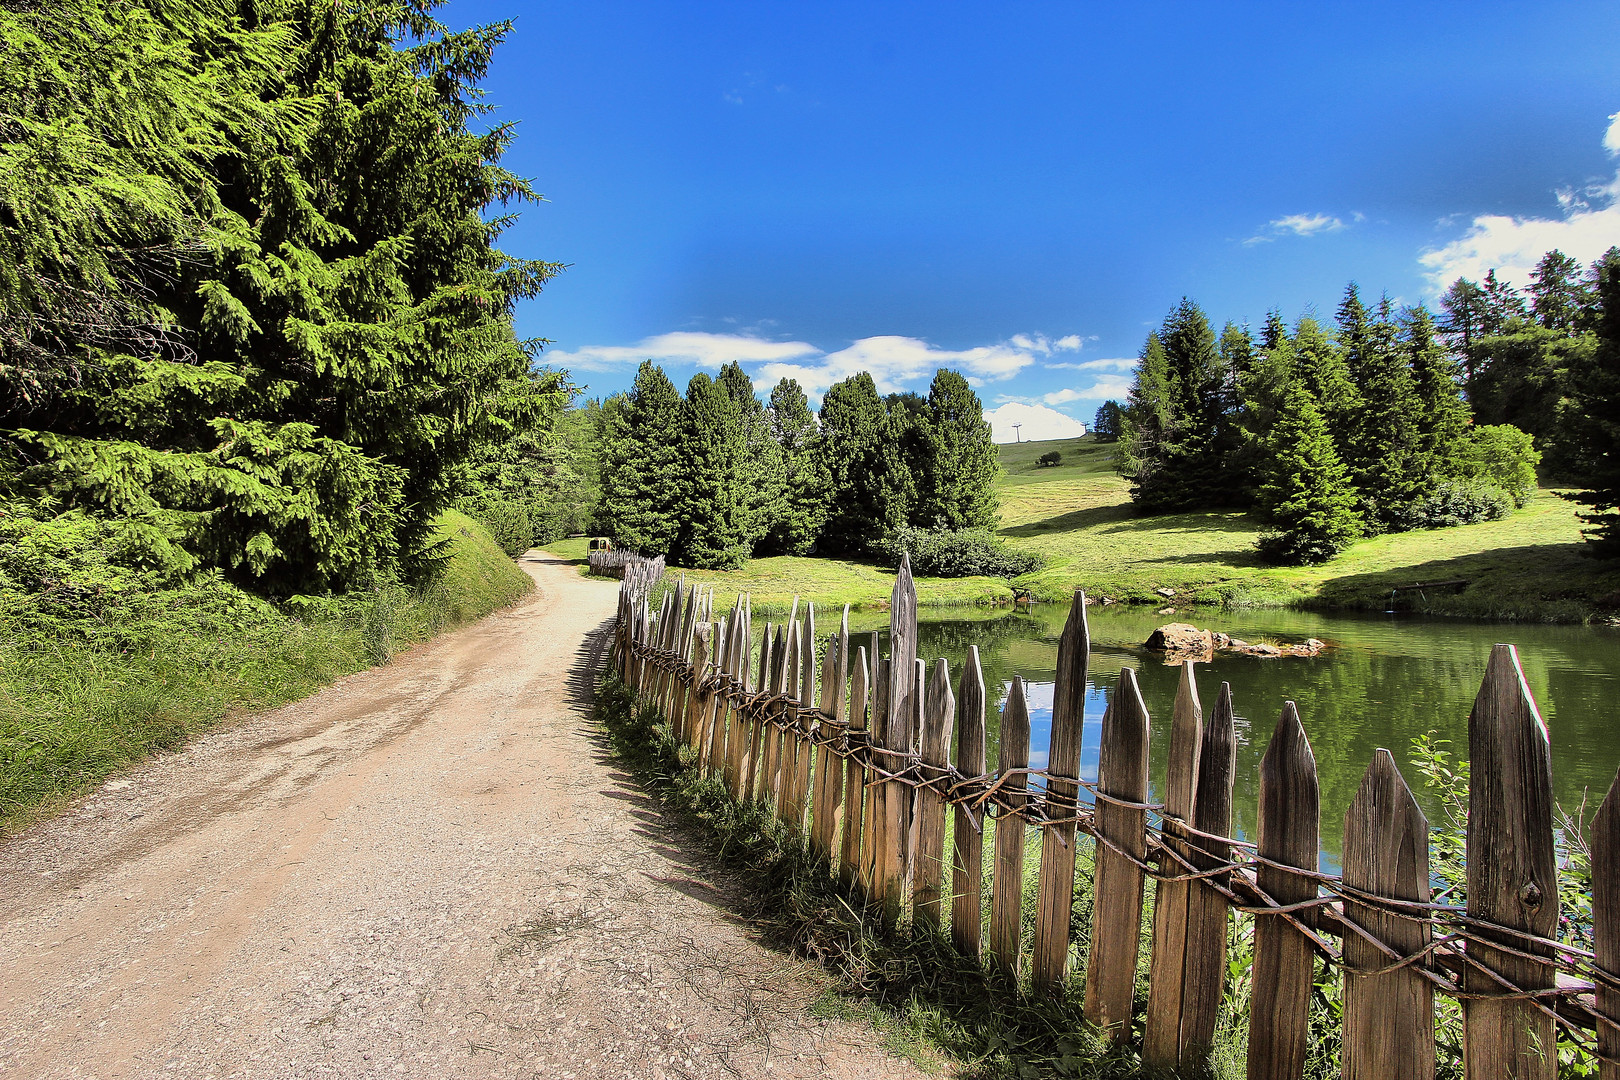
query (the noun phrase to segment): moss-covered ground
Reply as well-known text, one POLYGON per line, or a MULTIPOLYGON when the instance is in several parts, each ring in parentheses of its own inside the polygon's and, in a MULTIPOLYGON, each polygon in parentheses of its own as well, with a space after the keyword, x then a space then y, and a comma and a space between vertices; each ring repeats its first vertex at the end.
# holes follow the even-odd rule
POLYGON ((306 603, 294 615, 219 583, 151 599, 122 628, 118 647, 92 643, 83 637, 9 633, 0 642, 0 833, 13 830, 152 752, 175 747, 234 714, 278 705, 306 696, 343 675, 386 661, 396 652, 511 603, 533 590, 532 580, 504 554, 481 526, 458 512, 441 518, 437 538, 450 542, 436 578, 423 589, 383 588, 366 594, 306 603))

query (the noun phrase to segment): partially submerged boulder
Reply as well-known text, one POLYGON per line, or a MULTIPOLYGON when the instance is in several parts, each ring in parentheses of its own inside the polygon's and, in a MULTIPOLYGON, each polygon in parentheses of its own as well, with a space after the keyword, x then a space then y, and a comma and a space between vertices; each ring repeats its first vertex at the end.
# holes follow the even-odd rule
POLYGON ((1216 651, 1265 658, 1288 656, 1316 656, 1327 644, 1319 639, 1311 638, 1300 644, 1251 643, 1184 623, 1168 623, 1157 628, 1144 643, 1144 648, 1167 653, 1167 662, 1178 663, 1188 659, 1210 661, 1216 651))
POLYGON ((1159 627, 1150 635, 1145 644, 1146 648, 1158 651, 1177 652, 1207 652, 1212 650, 1214 646, 1213 634, 1207 630, 1201 630, 1191 624, 1179 623, 1170 623, 1159 627))

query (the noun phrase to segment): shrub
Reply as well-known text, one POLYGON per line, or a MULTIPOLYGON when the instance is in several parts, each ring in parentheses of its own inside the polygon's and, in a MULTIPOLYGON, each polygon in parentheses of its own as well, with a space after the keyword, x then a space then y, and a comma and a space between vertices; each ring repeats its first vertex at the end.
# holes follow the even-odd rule
POLYGON ((1458 449, 1457 472, 1461 479, 1499 490, 1510 497, 1515 507, 1522 507, 1536 486, 1536 468, 1542 455, 1533 447, 1531 435, 1516 427, 1504 424, 1474 427, 1458 449))
POLYGON ((960 530, 927 530, 903 525, 885 547, 897 563, 902 554, 909 554, 914 572, 925 576, 944 577, 988 576, 1011 578, 1039 569, 1042 563, 1038 556, 1012 549, 989 529, 983 528, 960 530))
POLYGON ((536 541, 537 528, 528 506, 514 499, 495 498, 486 501, 471 513, 487 529, 500 547, 509 557, 516 558, 533 547, 536 541))
POLYGON ((1448 481, 1441 484, 1430 494, 1395 515, 1395 525, 1400 530, 1447 527, 1505 518, 1515 507, 1515 498, 1500 488, 1472 481, 1448 481))
POLYGON ((1048 467, 1057 466, 1061 461, 1061 453, 1058 451, 1051 451, 1040 456, 1037 461, 1037 467, 1048 467))

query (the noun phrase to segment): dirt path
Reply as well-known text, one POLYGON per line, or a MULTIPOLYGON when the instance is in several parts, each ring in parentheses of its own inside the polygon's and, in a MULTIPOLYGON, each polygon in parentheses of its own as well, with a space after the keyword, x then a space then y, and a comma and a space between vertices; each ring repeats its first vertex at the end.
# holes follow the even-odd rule
POLYGON ((502 1077, 913 1076, 913 1068, 874 1049, 871 1030, 806 1015, 818 988, 809 971, 753 942, 727 905, 734 885, 710 875, 677 826, 616 769, 586 724, 590 678, 613 607, 616 584, 579 578, 573 567, 537 552, 524 563, 541 588, 530 600, 295 704, 214 734, 113 781, 77 808, 0 846, 0 1077, 502 1077))

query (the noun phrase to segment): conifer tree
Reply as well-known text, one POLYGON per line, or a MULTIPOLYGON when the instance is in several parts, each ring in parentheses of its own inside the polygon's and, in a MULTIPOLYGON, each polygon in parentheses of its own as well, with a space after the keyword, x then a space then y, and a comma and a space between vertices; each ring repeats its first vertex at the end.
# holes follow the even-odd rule
POLYGON ((1572 334, 1589 315, 1594 301, 1582 279, 1582 268, 1576 260, 1555 249, 1546 253, 1533 271, 1528 289, 1531 311, 1536 322, 1546 328, 1572 334))
POLYGON ((738 496, 740 509, 742 534, 750 550, 763 539, 787 512, 787 479, 781 446, 772 436, 765 408, 758 399, 751 379, 737 361, 723 367, 716 381, 731 399, 737 410, 737 422, 745 449, 740 468, 738 496))
POLYGON ((825 396, 819 413, 821 436, 816 445, 821 466, 829 478, 829 515, 821 534, 823 545, 834 553, 861 553, 876 549, 887 529, 887 512, 893 498, 889 490, 891 461, 887 448, 891 433, 888 414, 870 375, 863 372, 830 387, 825 396))
POLYGON ((1441 299, 1441 306, 1444 313, 1439 328, 1452 352, 1460 361, 1464 370, 1464 384, 1471 399, 1479 361, 1475 351, 1479 339, 1485 335, 1484 325, 1486 317, 1484 291, 1475 282, 1459 277, 1448 289, 1441 299))
POLYGON ((1261 480, 1266 453, 1266 438, 1276 423, 1295 380, 1294 344, 1279 313, 1274 311, 1268 314, 1252 359, 1237 388, 1238 405, 1236 414, 1237 446, 1230 463, 1241 484, 1241 491, 1251 504, 1261 480))
POLYGON ((998 519, 998 502, 994 483, 1000 463, 980 399, 960 373, 940 368, 931 382, 921 427, 925 444, 917 483, 918 501, 911 523, 927 528, 955 530, 994 526, 998 519))
POLYGON ((1595 268, 1596 319, 1595 328, 1596 345, 1589 362, 1582 367, 1573 387, 1579 441, 1587 456, 1587 485, 1572 498, 1592 510, 1580 516, 1590 528, 1583 534, 1596 553, 1607 558, 1620 558, 1620 247, 1611 247, 1595 268))
POLYGON ((1107 400, 1099 407, 1095 415, 1092 426, 1092 433, 1096 441, 1100 443, 1117 442, 1122 436, 1124 425, 1124 411, 1117 401, 1107 400))
POLYGON ((681 446, 684 430, 682 400, 663 370, 649 360, 642 363, 629 393, 604 403, 602 445, 603 495, 602 528, 621 545, 651 557, 669 554, 679 534, 683 502, 681 446))
POLYGON ((1437 474, 1450 474, 1452 461, 1466 434, 1469 421, 1468 406, 1461 396, 1458 367, 1437 339, 1434 319, 1424 306, 1420 305, 1406 310, 1403 317, 1402 338, 1418 404, 1417 421, 1417 447, 1428 471, 1437 474))
POLYGON ((734 569, 746 563, 752 551, 748 475, 752 470, 742 409, 729 387, 701 372, 691 378, 682 410, 678 450, 678 530, 669 555, 674 564, 704 569, 734 569))
POLYGON ((831 481, 821 454, 817 452, 818 429, 804 392, 795 379, 782 378, 772 390, 767 410, 772 436, 781 449, 785 487, 783 512, 774 523, 764 543, 767 549, 777 554, 803 555, 808 553, 819 536, 828 513, 828 491, 831 481))
POLYGON ((1294 366, 1294 379, 1302 386, 1320 414, 1341 456, 1352 443, 1358 406, 1357 395, 1344 356, 1313 317, 1303 315, 1296 324, 1291 349, 1294 366))
POLYGON ((1170 442, 1175 430, 1175 378, 1159 335, 1150 333, 1141 351, 1123 414, 1123 431, 1114 457, 1116 471, 1133 482, 1133 499, 1137 488, 1152 481, 1161 464, 1162 448, 1170 442))
POLYGON ((1340 453, 1364 504, 1364 519, 1378 528, 1399 530, 1410 517, 1410 511, 1437 479, 1420 450, 1420 404, 1405 351, 1400 347, 1389 298, 1382 299, 1374 316, 1361 306, 1352 284, 1341 312, 1341 334, 1357 392, 1349 443, 1340 453))
POLYGON ((1262 536, 1257 545, 1263 556, 1272 561, 1293 564, 1319 563, 1331 558, 1361 535, 1361 525, 1356 510, 1357 497, 1324 422, 1303 384, 1293 385, 1277 423, 1265 440, 1269 466, 1258 496, 1258 509, 1274 530, 1262 536))

